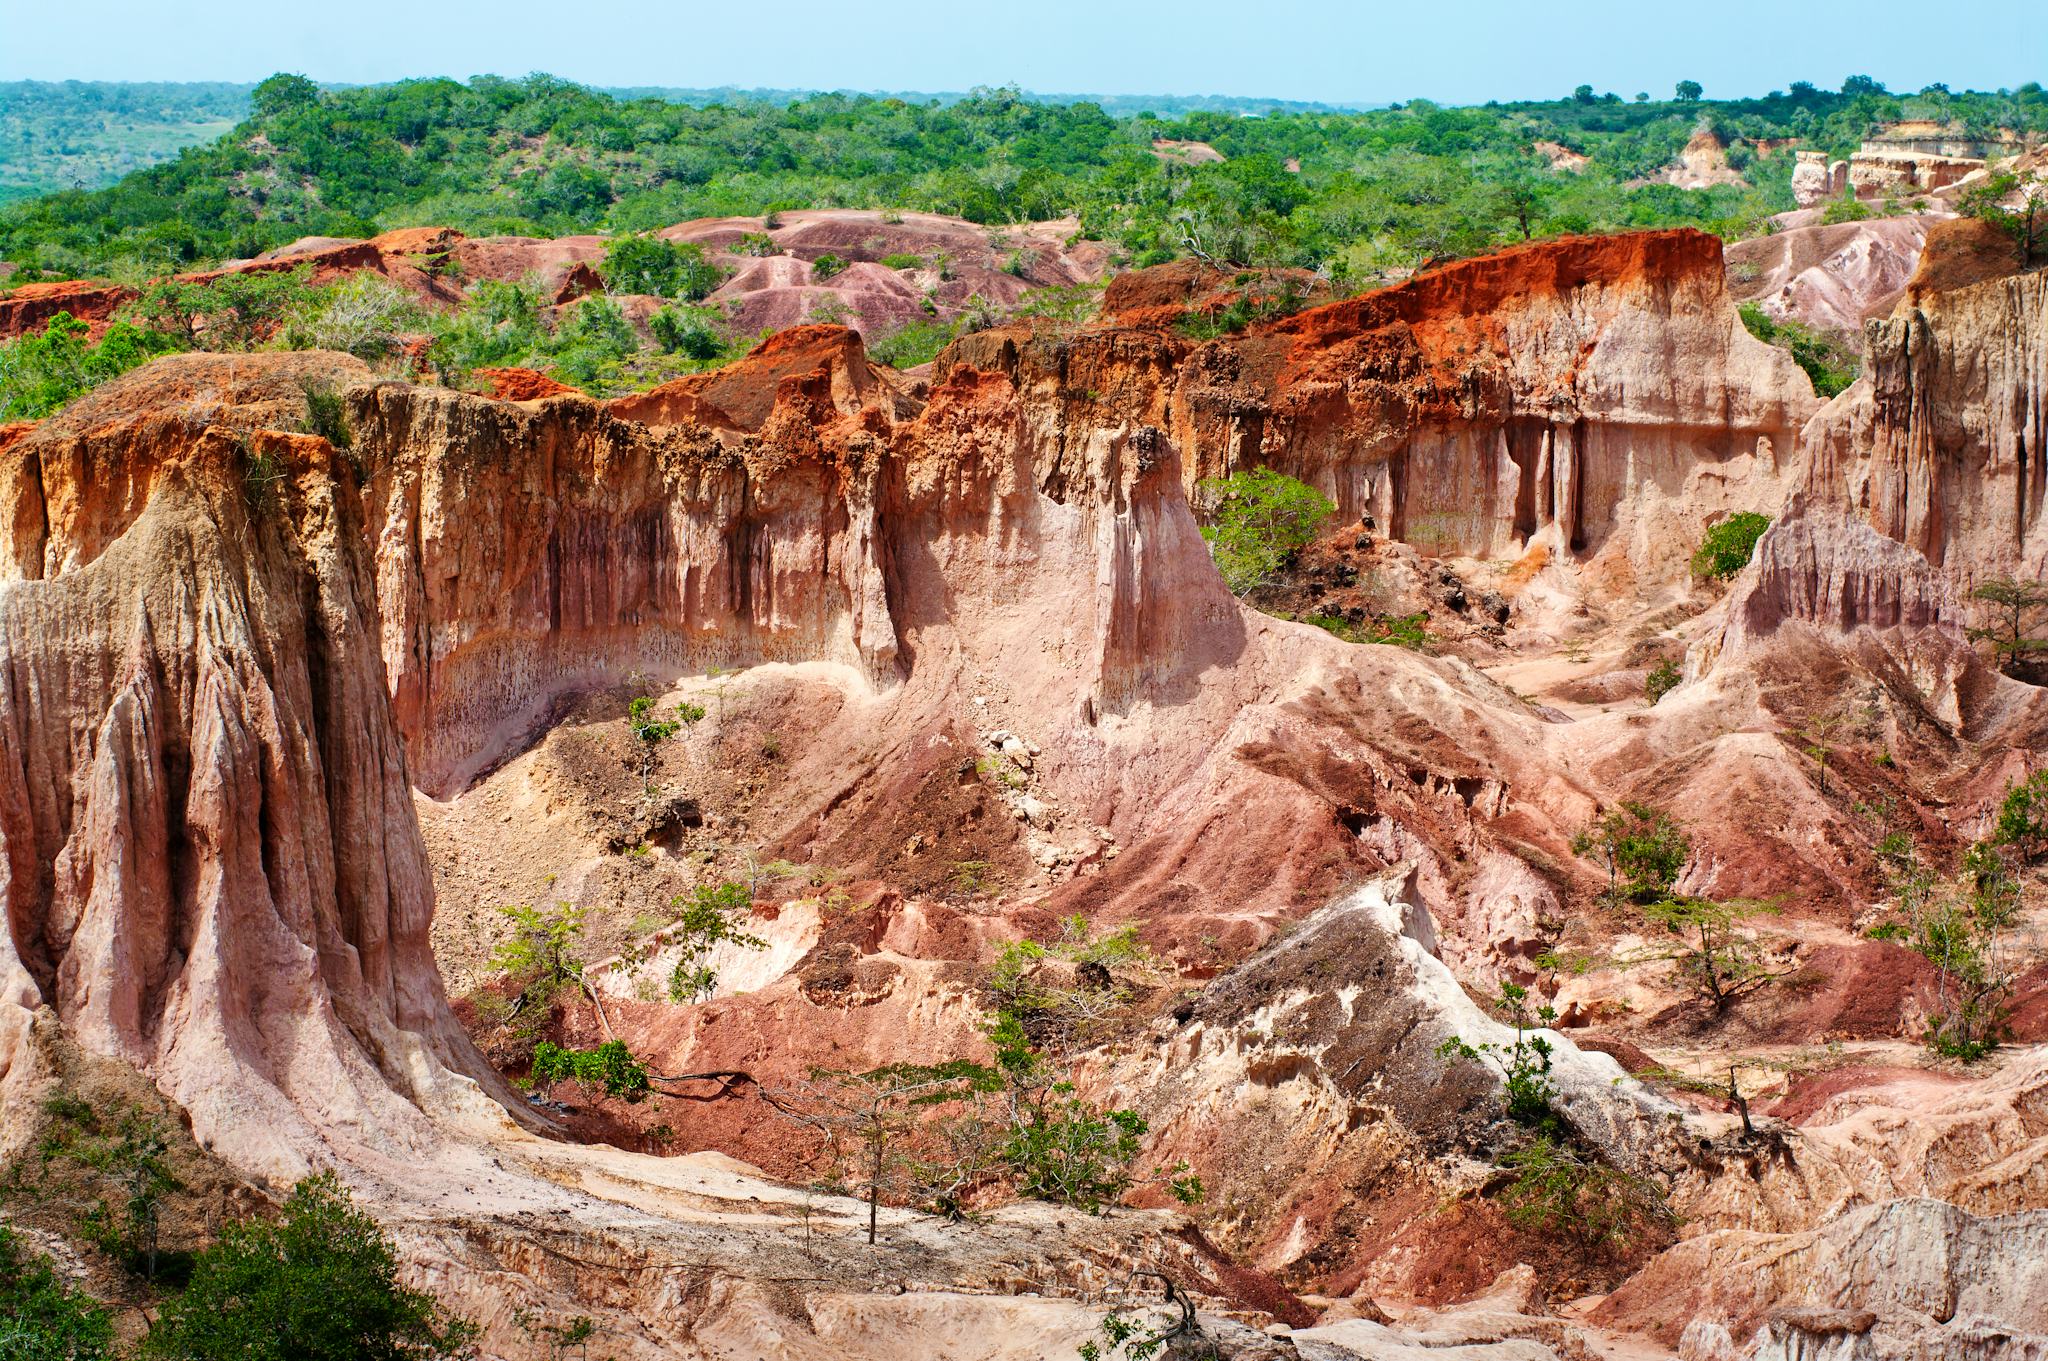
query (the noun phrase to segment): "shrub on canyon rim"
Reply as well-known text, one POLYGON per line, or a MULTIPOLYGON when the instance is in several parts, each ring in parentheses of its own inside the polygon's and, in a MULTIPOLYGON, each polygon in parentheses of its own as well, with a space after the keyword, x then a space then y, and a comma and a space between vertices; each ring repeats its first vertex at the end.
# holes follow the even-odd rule
POLYGON ((96 386, 158 356, 184 347, 175 338, 123 322, 114 323, 96 344, 90 341, 88 325, 65 312, 58 314, 40 335, 30 335, 0 346, 0 421, 44 418, 96 386))
POLYGON ((1210 524, 1201 530, 1229 590, 1241 597, 1269 583, 1313 539, 1319 526, 1336 510, 1334 504, 1318 490, 1271 468, 1252 468, 1200 483, 1201 490, 1215 502, 1210 524))

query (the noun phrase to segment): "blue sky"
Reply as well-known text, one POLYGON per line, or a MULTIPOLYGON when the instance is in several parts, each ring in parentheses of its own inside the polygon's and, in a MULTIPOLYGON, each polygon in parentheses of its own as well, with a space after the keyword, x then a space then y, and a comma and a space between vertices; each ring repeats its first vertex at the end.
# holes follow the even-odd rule
POLYGON ((1521 0, 1321 0, 1118 0, 947 3, 943 0, 680 0, 576 5, 526 0, 334 0, 324 4, 245 0, 0 0, 0 79, 250 80, 284 69, 335 82, 384 81, 410 75, 522 74, 539 69, 589 84, 945 90, 1011 82, 1038 91, 1257 95, 1308 100, 1375 102, 1424 97, 1450 102, 1559 96, 1583 81, 1603 92, 1668 94, 1677 79, 1699 79, 1711 97, 1759 94, 1803 78, 1832 89, 1849 73, 1866 73, 1903 92, 1940 80, 1957 89, 2009 87, 2048 77, 2048 5, 2038 0, 1858 0, 1743 0, 1677 5, 1661 0, 1534 4, 1521 0))

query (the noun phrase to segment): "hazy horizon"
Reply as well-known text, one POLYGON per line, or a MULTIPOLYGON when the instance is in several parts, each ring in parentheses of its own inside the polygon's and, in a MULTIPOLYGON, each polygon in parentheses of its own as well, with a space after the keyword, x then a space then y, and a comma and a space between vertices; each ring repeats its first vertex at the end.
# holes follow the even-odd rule
POLYGON ((1556 98, 1585 82, 1600 92, 1668 98, 1677 80, 1699 80, 1709 98, 1755 97, 1804 79, 1826 88, 1863 73, 1904 94, 1935 82, 1983 90, 2013 88, 2048 73, 2048 17, 2016 0, 1958 0, 1930 27, 1923 7, 1828 0, 1796 7, 1743 0, 1723 5, 1708 22, 1608 0, 1540 11, 1496 0, 1430 8, 1272 0, 1253 13, 1213 0, 1188 0, 1163 21, 1158 10, 1054 0, 1002 21, 935 18, 932 8, 878 0, 856 11, 820 0, 791 0, 768 14, 735 6, 610 8, 580 27, 564 27, 561 9, 524 0, 488 5, 462 0, 427 11, 382 0, 363 0, 337 25, 335 10, 287 12, 241 0, 177 6, 118 0, 92 6, 42 7, 5 0, 12 40, 0 55, 0 80, 253 81, 286 70, 335 84, 382 83, 414 76, 549 73, 584 85, 612 88, 950 92, 1010 84, 1044 95, 1261 99, 1368 106, 1423 97, 1450 104, 1556 98))

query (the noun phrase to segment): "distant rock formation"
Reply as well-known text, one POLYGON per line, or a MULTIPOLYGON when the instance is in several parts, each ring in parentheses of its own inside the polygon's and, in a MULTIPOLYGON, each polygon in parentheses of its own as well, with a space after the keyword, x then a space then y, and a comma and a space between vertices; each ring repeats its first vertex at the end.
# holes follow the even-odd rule
POLYGON ((1810 207, 1841 196, 1848 184, 1848 163, 1841 160, 1830 162, 1825 153, 1817 150, 1800 150, 1795 153, 1795 161, 1790 185, 1796 202, 1801 208, 1810 207))
POLYGON ((1935 223, 1906 296, 1891 317, 1870 327, 1866 376, 1815 416, 1802 439, 1810 459, 1808 485, 1816 498, 1850 506, 1880 532, 1909 545, 1967 585, 1991 575, 2039 575, 2048 564, 2048 310, 2048 271, 2017 272, 2017 254, 2009 237, 1975 218, 1935 223))
POLYGON ((1941 212, 1845 223, 1794 227, 1728 244, 1725 252, 1730 296, 1735 302, 1756 302, 1769 315, 1860 339, 1865 321, 1890 314, 1913 277, 1929 227, 1947 216, 1941 212))

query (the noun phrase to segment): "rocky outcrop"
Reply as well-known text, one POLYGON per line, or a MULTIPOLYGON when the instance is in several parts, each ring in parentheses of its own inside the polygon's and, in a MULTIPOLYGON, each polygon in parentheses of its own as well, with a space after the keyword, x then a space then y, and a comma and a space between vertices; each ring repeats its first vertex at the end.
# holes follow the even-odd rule
POLYGON ((1859 337, 1866 320, 1890 314, 1914 276, 1929 227, 1943 215, 1917 214, 1905 217, 1797 227, 1729 244, 1726 250, 1730 297, 1737 302, 1755 302, 1773 317, 1859 337))
POLYGON ((687 671, 776 660, 831 659, 881 680, 891 675, 897 648, 874 523, 885 442, 860 424, 861 393, 843 393, 857 415, 843 416, 831 404, 842 331, 831 331, 821 351, 796 332, 779 337, 744 366, 626 401, 624 417, 585 399, 559 399, 536 409, 392 383, 367 390, 354 407, 357 449, 365 465, 366 529, 375 554, 385 669, 417 782, 430 792, 449 793, 545 713, 553 698, 641 670, 687 671), (758 428, 727 446, 696 423, 669 424, 679 409, 758 428), (738 397, 762 393, 768 410, 738 397))
MULTIPOLYGON (((1360 1235, 1348 1187, 1375 1182, 1382 1203, 1410 1193, 1441 1201, 1492 1170, 1465 1157, 1501 1119, 1500 1074, 1488 1062, 1446 1064, 1438 1048, 1453 1036, 1475 1046, 1511 1046, 1515 1031, 1472 1000, 1440 958, 1436 928, 1409 863, 1304 919, 1294 930, 1211 984, 1172 1030, 1112 1068, 1107 1078, 1120 1090, 1140 1092, 1162 1156, 1186 1158, 1210 1185, 1227 1189, 1229 1209, 1213 1218, 1211 1231, 1267 1270, 1290 1270, 1327 1289, 1411 1296, 1425 1291, 1446 1260, 1427 1246, 1430 1229, 1385 1215, 1372 1235, 1360 1235)), ((1665 1145, 1679 1112, 1632 1080, 1605 1054, 1581 1050, 1561 1032, 1543 1031, 1555 1051, 1550 1077, 1560 1114, 1586 1141, 1622 1166, 1648 1169, 1670 1154, 1665 1145)))
POLYGON ((2035 1356, 2048 1348, 2048 1309, 2041 1297, 2036 1264, 2048 1242, 2048 1213, 1979 1218, 1939 1200, 1894 1200, 1850 1211, 1822 1227, 1791 1236, 1717 1232, 1683 1242, 1599 1305, 1594 1318, 1651 1334, 1697 1361, 1829 1357, 1898 1361, 1928 1357, 2008 1358, 2035 1356))
POLYGON ((123 286, 85 281, 21 284, 0 294, 0 340, 9 340, 40 331, 61 312, 87 323, 92 334, 102 333, 117 311, 136 296, 135 290, 123 286))
POLYGON ((1867 375, 1814 417, 1804 436, 1810 459, 1808 485, 1815 498, 1848 506, 1881 532, 1914 548, 1965 586, 1992 575, 2039 575, 2048 562, 2048 465, 2048 272, 1986 274, 1986 252, 1970 246, 1991 229, 1973 220, 1939 223, 1931 230, 1921 268, 1896 314, 1869 329, 1867 375))
POLYGON ((485 1070, 448 1012, 428 942, 432 883, 404 784, 405 759, 377 654, 373 576, 349 478, 323 440, 275 432, 303 419, 305 382, 361 370, 333 356, 275 356, 261 363, 197 354, 164 361, 110 384, 12 444, 2 470, 11 513, 0 530, 0 890, 7 930, 0 937, 0 1081, 23 1079, 27 1018, 47 1006, 83 1045, 140 1067, 189 1110, 198 1137, 244 1169, 296 1175, 342 1130, 393 1152, 431 1142, 416 1101, 459 1110, 485 1070))
POLYGON ((1695 130, 1674 161, 1658 178, 1681 189, 1700 190, 1719 185, 1739 185, 1745 183, 1741 174, 1730 165, 1727 156, 1727 146, 1710 126, 1702 126, 1695 130))
POLYGON ((1932 193, 1948 187, 1985 167, 1982 158, 1954 157, 1866 144, 1848 159, 1848 187, 1859 200, 1932 193))
POLYGON ((1848 166, 1846 161, 1829 161, 1825 152, 1814 150, 1796 151, 1791 183, 1792 194, 1799 207, 1808 208, 1840 196, 1848 185, 1848 166))
POLYGON ((1383 531, 1432 553, 1503 558, 1542 543, 1558 559, 1599 559, 1646 582, 1669 578, 1706 519, 1733 509, 1769 507, 1799 454, 1797 428, 1816 407, 1809 383, 1787 356, 1749 337, 1726 299, 1719 241, 1701 232, 1673 231, 1551 241, 1445 267, 1397 286, 1309 312, 1240 340, 1215 342, 1188 355, 1173 391, 1170 429, 1185 452, 1189 480, 1269 463, 1322 488, 1346 515, 1370 514, 1383 531))

